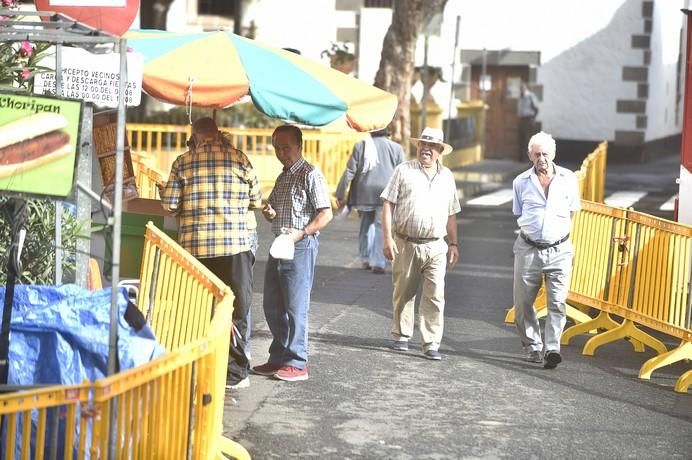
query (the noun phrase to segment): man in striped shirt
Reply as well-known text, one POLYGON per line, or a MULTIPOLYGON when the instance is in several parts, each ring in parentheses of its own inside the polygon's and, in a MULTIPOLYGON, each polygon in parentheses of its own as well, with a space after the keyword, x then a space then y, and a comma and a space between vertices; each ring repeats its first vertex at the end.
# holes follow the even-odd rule
POLYGON ((417 143, 417 158, 400 164, 381 195, 383 200, 382 225, 384 236, 384 256, 392 261, 393 301, 393 314, 391 332, 394 338, 391 348, 398 351, 408 351, 409 339, 413 336, 414 320, 414 300, 420 283, 422 282, 422 294, 419 306, 419 325, 424 357, 431 360, 441 360, 439 348, 443 333, 444 295, 444 280, 448 263, 453 269, 458 260, 456 215, 460 210, 454 178, 450 170, 441 164, 438 157, 452 152, 452 147, 443 142, 443 133, 439 129, 425 128, 417 143))
POLYGON ((273 235, 290 234, 294 243, 294 256, 290 260, 274 258, 270 252, 266 267, 263 305, 265 317, 273 337, 269 350, 269 358, 266 363, 252 368, 252 372, 259 375, 270 376, 286 381, 308 380, 308 315, 315 264, 319 247, 318 234, 331 220, 333 215, 326 181, 322 173, 302 157, 302 132, 297 126, 282 125, 273 132, 272 141, 276 156, 284 167, 277 179, 263 211, 265 218, 270 221, 273 235))
POLYGON ((246 352, 249 327, 248 316, 251 306, 254 256, 251 250, 251 231, 248 226, 249 209, 261 207, 261 194, 258 179, 249 160, 243 152, 232 147, 229 140, 220 133, 213 119, 207 117, 196 120, 192 128, 192 136, 188 144, 189 150, 175 160, 172 166, 169 180, 161 191, 162 203, 165 209, 178 218, 180 244, 229 286, 235 295, 233 317, 234 335, 231 342, 226 385, 230 388, 243 388, 249 386, 249 362, 246 352))

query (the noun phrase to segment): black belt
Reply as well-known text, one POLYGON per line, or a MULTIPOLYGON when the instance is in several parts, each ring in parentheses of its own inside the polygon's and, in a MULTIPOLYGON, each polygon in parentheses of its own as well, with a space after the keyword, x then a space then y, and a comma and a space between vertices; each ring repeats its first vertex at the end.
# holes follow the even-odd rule
POLYGON ((552 243, 548 243, 538 242, 532 240, 522 232, 520 232, 521 238, 528 244, 532 246, 542 250, 557 246, 563 243, 568 240, 570 235, 569 233, 561 239, 552 243))
POLYGON ((411 242, 417 244, 423 244, 438 240, 441 238, 422 238, 410 237, 397 232, 396 233, 397 237, 406 241, 411 242))

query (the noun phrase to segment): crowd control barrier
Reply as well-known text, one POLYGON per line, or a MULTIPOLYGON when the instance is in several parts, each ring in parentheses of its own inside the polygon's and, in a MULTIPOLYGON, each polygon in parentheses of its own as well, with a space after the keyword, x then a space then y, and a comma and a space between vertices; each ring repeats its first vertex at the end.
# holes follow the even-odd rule
MULTIPOLYGON (((692 275, 692 227, 637 212, 582 200, 582 210, 575 215, 572 237, 575 248, 575 254, 568 298, 569 305, 596 309, 600 312, 595 318, 580 322, 564 331, 561 343, 567 345, 574 336, 592 331, 604 330, 589 339, 584 345, 583 354, 594 355, 598 347, 619 339, 628 339, 636 352, 643 352, 647 345, 659 354, 644 363, 639 372, 639 378, 648 379, 655 370, 680 361, 692 359, 692 298, 690 294, 692 275), (680 341, 680 345, 669 351, 662 341, 640 328, 641 325, 680 341), (622 318, 622 322, 616 321, 613 316, 622 318)), ((692 379, 689 371, 679 377, 675 391, 687 391, 692 379)), ((536 309, 545 309, 545 304, 536 301, 536 309)))
MULTIPOLYGON (((174 159, 187 150, 186 140, 191 136, 191 125, 128 123, 126 129, 128 142, 133 156, 143 158, 149 168, 163 173, 166 180, 174 159)), ((354 145, 364 137, 365 133, 341 133, 312 129, 303 129, 303 156, 309 162, 317 166, 324 174, 331 192, 335 191, 354 145)), ((271 189, 277 177, 282 172, 282 165, 275 157, 271 141, 272 128, 232 128, 220 127, 219 129, 229 137, 233 146, 246 153, 251 161, 263 189, 271 189)))
POLYGON ((138 194, 140 198, 153 199, 160 199, 158 189, 158 185, 166 182, 168 178, 163 172, 150 165, 151 161, 146 162, 144 158, 138 156, 133 159, 133 166, 135 177, 135 182, 137 186, 138 194))
POLYGON ((168 350, 165 355, 149 363, 91 383, 69 386, 57 386, 18 392, 0 396, 0 411, 5 427, 5 459, 13 459, 16 446, 20 446, 21 458, 136 459, 216 459, 225 454, 240 459, 250 459, 247 451, 240 445, 222 437, 222 428, 226 372, 233 306, 233 295, 230 288, 150 222, 147 226, 139 289, 138 306, 149 321, 159 340, 168 350), (31 426, 32 414, 37 421, 35 428, 31 426), (63 445, 63 452, 57 452, 57 445, 63 445))
POLYGON ((579 182, 580 195, 581 199, 597 202, 603 202, 605 195, 605 183, 608 143, 604 141, 598 145, 598 147, 585 158, 579 169, 575 171, 579 182))

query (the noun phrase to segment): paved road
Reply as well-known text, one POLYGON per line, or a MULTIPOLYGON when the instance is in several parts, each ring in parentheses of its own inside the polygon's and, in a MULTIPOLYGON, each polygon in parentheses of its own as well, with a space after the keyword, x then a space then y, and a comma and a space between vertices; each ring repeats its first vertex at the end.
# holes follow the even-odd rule
MULTIPOLYGON (((441 348, 443 360, 435 363, 422 358, 417 340, 409 353, 388 351, 391 285, 391 274, 377 275, 361 270, 355 256, 358 222, 355 216, 331 223, 322 236, 310 315, 310 379, 305 382, 288 383, 252 375, 250 388, 226 393, 225 435, 243 444, 255 459, 290 458, 351 459, 632 458, 690 458, 692 454, 692 395, 673 392, 674 381, 689 365, 680 364, 657 371, 649 382, 637 379, 638 368, 653 352, 635 353, 625 341, 601 347, 594 358, 581 355, 584 336, 562 349, 565 360, 554 372, 524 361, 513 326, 502 323, 506 310, 511 304, 512 253, 515 225, 508 204, 492 207, 463 205, 459 218, 461 263, 447 276, 445 337, 441 348)), ((267 223, 260 222, 261 247, 256 268, 252 348, 253 364, 265 363, 270 336, 261 309, 263 274, 270 237, 267 223)), ((675 341, 661 337, 668 346, 676 346, 675 341)))

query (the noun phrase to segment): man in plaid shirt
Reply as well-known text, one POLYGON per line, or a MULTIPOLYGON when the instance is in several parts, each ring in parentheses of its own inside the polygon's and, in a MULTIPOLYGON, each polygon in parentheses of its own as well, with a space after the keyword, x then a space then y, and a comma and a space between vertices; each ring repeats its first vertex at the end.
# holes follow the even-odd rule
POLYGON ((331 220, 333 216, 326 181, 322 173, 302 157, 302 133, 299 128, 291 125, 277 127, 272 136, 272 142, 277 157, 284 167, 262 212, 266 219, 272 222, 272 232, 277 236, 283 233, 291 234, 294 244, 294 257, 290 260, 279 260, 269 255, 266 267, 263 306, 266 320, 273 336, 267 363, 252 368, 252 372, 259 375, 272 376, 285 381, 308 380, 307 356, 308 352, 308 315, 315 263, 318 251, 318 234, 331 220))
POLYGON ((246 351, 249 328, 248 317, 251 305, 253 278, 252 270, 254 255, 251 251, 251 231, 248 226, 249 209, 261 207, 261 194, 258 179, 249 160, 243 152, 233 147, 228 139, 220 133, 213 119, 207 117, 196 120, 192 128, 192 136, 188 144, 189 150, 174 161, 168 182, 161 191, 162 203, 165 209, 178 218, 180 244, 229 286, 235 295, 233 317, 234 338, 231 342, 226 385, 230 388, 243 388, 249 386, 249 361, 246 351))

